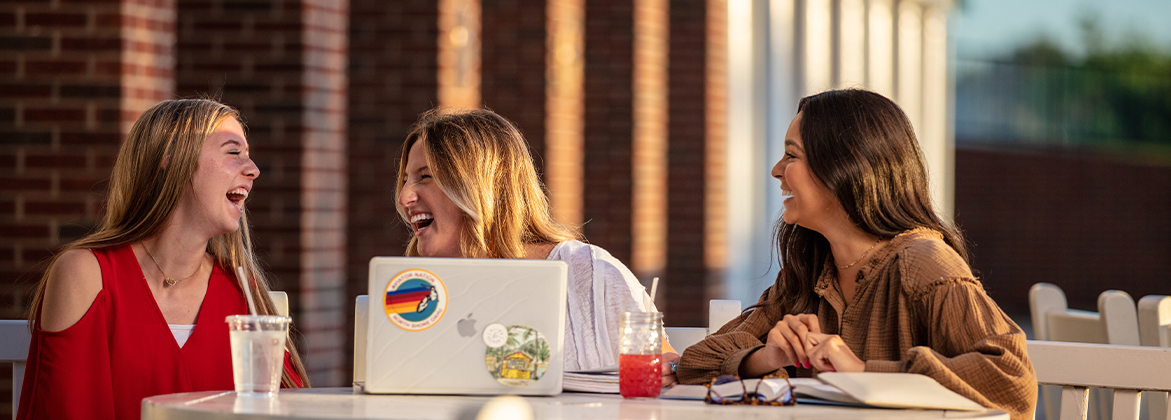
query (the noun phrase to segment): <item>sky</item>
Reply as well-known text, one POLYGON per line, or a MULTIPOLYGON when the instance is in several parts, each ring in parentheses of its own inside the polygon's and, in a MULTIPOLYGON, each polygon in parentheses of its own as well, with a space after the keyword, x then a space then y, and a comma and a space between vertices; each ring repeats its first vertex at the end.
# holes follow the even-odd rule
POLYGON ((961 57, 987 57, 1001 55, 1044 34, 1065 47, 1068 52, 1081 55, 1084 51, 1078 22, 1083 16, 1094 15, 1099 16, 1108 46, 1116 46, 1127 43, 1138 35, 1159 46, 1165 51, 1171 51, 1171 0, 962 0, 963 6, 956 9, 951 22, 951 30, 954 35, 956 52, 961 57))

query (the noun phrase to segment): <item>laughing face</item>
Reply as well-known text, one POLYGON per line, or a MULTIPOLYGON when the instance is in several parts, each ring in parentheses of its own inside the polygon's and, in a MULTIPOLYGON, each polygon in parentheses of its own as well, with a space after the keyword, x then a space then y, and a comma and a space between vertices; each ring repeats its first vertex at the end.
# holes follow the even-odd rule
POLYGON ((244 213, 244 204, 260 171, 250 157, 248 144, 242 126, 235 118, 227 118, 205 139, 192 183, 192 193, 184 195, 179 210, 180 214, 189 213, 197 224, 202 225, 208 230, 207 235, 215 236, 236 231, 239 227, 239 219, 244 213))
POLYGON ((771 175, 781 181, 782 194, 787 197, 783 202, 784 210, 782 217, 786 223, 799 225, 808 229, 822 232, 827 220, 831 218, 841 206, 830 190, 814 177, 809 167, 803 141, 800 135, 800 127, 802 116, 799 112, 787 130, 784 145, 785 156, 772 168, 771 175))
POLYGON ((419 255, 427 257, 448 257, 457 258, 463 256, 459 246, 463 218, 461 210, 455 204, 440 188, 433 177, 421 141, 416 141, 409 150, 404 183, 398 199, 405 212, 416 239, 419 255))

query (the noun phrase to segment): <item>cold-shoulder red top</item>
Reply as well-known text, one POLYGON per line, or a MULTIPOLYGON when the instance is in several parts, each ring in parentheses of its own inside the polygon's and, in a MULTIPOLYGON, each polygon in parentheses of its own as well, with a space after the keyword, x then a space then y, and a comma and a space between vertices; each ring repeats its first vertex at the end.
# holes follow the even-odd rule
MULTIPOLYGON (((215 390, 230 390, 234 388, 229 339, 225 316, 248 313, 247 304, 235 278, 218 265, 214 266, 192 334, 183 347, 179 347, 148 286, 134 253, 128 245, 93 251, 102 272, 103 288, 86 314, 73 326, 58 332, 43 331, 38 326, 33 331, 17 419, 140 419, 141 399, 154 395, 215 390)), ((291 366, 286 353, 285 369, 291 373, 291 366)))

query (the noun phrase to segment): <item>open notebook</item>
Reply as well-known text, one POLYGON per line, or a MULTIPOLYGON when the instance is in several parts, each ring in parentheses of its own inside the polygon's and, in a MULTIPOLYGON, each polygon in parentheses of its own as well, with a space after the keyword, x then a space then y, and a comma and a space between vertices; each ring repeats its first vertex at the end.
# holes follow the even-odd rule
MULTIPOLYGON (((905 373, 850 373, 830 372, 819 374, 817 378, 794 378, 789 380, 793 385, 793 391, 799 402, 887 408, 908 408, 977 411, 984 411, 986 408, 944 387, 933 379, 924 375, 905 373)), ((751 393, 755 388, 767 400, 788 393, 788 384, 782 379, 767 379, 757 388, 757 383, 761 379, 745 379, 743 388, 738 382, 717 385, 716 391, 726 398, 733 399, 745 388, 751 393)), ((707 387, 700 385, 677 385, 663 392, 662 398, 677 399, 703 399, 707 394, 707 387)))

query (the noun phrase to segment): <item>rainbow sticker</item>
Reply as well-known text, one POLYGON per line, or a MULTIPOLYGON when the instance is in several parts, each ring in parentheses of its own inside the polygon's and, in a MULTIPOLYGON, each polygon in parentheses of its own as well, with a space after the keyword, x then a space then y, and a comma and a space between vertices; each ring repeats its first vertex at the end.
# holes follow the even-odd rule
POLYGON ((384 300, 384 309, 390 321, 401 328, 410 331, 419 331, 427 329, 439 321, 445 313, 447 301, 447 292, 445 286, 438 276, 428 271, 420 269, 411 269, 402 272, 393 277, 388 284, 384 300))

